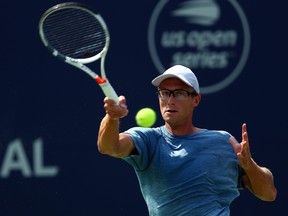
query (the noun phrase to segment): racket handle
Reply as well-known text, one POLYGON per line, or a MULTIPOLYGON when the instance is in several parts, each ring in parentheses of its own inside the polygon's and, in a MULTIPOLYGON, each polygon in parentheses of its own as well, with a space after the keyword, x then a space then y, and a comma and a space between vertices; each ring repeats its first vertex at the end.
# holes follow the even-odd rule
POLYGON ((114 100, 117 106, 118 104, 119 106, 119 101, 118 96, 115 91, 111 85, 108 80, 106 82, 99 84, 105 95, 110 99, 114 100))

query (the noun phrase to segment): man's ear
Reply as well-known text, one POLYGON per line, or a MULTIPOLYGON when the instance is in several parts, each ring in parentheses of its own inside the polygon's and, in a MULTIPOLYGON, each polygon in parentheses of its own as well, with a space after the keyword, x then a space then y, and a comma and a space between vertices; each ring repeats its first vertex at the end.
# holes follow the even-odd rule
POLYGON ((196 108, 199 104, 201 100, 201 95, 199 94, 196 96, 194 96, 194 105, 196 108))

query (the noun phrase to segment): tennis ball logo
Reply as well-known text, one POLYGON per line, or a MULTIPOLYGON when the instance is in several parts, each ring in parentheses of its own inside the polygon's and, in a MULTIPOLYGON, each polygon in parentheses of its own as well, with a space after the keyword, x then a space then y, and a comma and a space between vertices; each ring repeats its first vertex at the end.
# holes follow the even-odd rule
POLYGON ((147 128, 151 127, 155 124, 157 117, 156 113, 153 109, 149 108, 143 108, 139 110, 136 115, 135 118, 137 125, 143 127, 147 127, 147 128))

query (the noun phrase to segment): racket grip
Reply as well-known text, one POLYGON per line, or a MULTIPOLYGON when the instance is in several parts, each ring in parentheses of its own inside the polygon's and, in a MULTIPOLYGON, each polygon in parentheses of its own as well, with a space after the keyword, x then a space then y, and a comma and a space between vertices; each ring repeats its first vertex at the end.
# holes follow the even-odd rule
POLYGON ((108 80, 106 82, 99 84, 102 90, 106 96, 110 99, 114 100, 117 106, 118 104, 119 106, 119 101, 118 96, 115 91, 111 85, 108 80))

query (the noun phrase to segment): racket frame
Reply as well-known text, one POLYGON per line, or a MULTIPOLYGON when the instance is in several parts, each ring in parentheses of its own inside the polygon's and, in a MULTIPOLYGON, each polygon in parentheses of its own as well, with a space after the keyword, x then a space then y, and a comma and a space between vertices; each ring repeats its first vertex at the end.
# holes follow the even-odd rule
POLYGON ((63 61, 80 69, 85 72, 93 78, 100 86, 104 93, 108 98, 113 99, 118 106, 119 102, 118 96, 106 77, 105 66, 105 61, 110 42, 110 35, 106 24, 104 20, 101 16, 85 5, 75 2, 64 2, 66 3, 61 3, 54 6, 48 9, 42 16, 39 22, 39 31, 40 37, 42 41, 45 46, 54 56, 63 61), (83 10, 89 13, 97 19, 103 28, 106 36, 105 39, 105 45, 101 52, 94 56, 87 58, 81 58, 77 59, 63 55, 50 45, 45 36, 43 29, 43 24, 46 17, 55 12, 64 9, 68 8, 74 8, 83 10), (100 66, 101 72, 101 77, 96 73, 85 65, 93 62, 101 58, 100 66))

